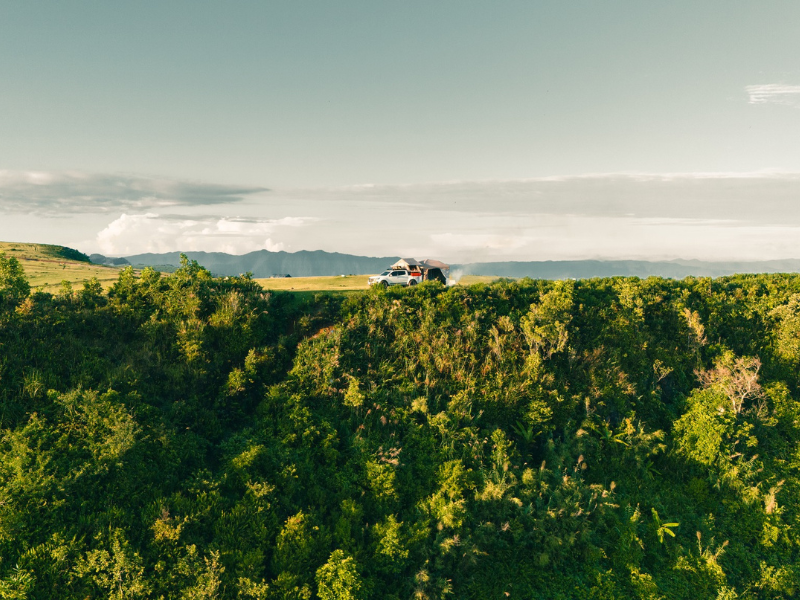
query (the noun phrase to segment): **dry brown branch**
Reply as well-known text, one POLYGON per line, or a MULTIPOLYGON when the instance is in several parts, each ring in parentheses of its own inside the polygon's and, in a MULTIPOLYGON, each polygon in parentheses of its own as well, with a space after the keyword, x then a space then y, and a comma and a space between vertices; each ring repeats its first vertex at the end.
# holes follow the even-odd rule
POLYGON ((741 412, 746 401, 763 398, 763 391, 758 381, 761 362, 758 357, 743 357, 735 358, 728 356, 717 362, 714 368, 709 370, 696 370, 695 373, 705 388, 716 387, 726 395, 731 402, 733 411, 737 414, 741 412))

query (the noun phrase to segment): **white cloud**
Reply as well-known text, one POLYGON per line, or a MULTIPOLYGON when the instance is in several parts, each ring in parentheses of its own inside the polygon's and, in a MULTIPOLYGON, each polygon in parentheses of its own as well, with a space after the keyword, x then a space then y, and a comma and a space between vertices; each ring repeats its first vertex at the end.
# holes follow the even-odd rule
POLYGON ((13 213, 34 213, 47 216, 61 216, 78 213, 117 212, 125 210, 140 210, 177 206, 221 205, 239 202, 246 197, 267 190, 263 188, 250 186, 234 186, 197 182, 112 174, 92 174, 76 172, 29 172, 0 170, 0 210, 13 213))
POLYGON ((286 228, 296 228, 304 225, 314 219, 291 217, 276 219, 265 219, 222 217, 192 217, 176 215, 159 215, 152 212, 138 215, 123 214, 113 221, 97 234, 96 243, 102 253, 111 256, 120 256, 150 252, 161 252, 198 250, 240 254, 263 248, 273 251, 284 249, 285 244, 274 239, 275 234, 286 228))
POLYGON ((749 104, 765 104, 770 103, 800 107, 800 85, 768 84, 750 85, 745 88, 749 96, 749 104))
POLYGON ((528 236, 509 234, 504 235, 480 233, 443 233, 431 235, 431 239, 435 246, 448 253, 467 251, 471 253, 485 251, 501 254, 515 251, 529 244, 531 240, 528 236))
POLYGON ((264 243, 264 247, 263 248, 271 252, 276 252, 284 250, 285 244, 281 242, 274 242, 271 238, 267 238, 264 243))
POLYGON ((485 262, 515 260, 643 259, 664 260, 679 258, 693 258, 707 260, 757 260, 800 257, 800 226, 763 226, 738 223, 734 227, 726 220, 690 219, 656 219, 629 217, 602 217, 583 215, 542 215, 530 219, 502 219, 464 221, 462 231, 458 233, 442 233, 431 236, 430 254, 444 256, 452 262, 485 262))

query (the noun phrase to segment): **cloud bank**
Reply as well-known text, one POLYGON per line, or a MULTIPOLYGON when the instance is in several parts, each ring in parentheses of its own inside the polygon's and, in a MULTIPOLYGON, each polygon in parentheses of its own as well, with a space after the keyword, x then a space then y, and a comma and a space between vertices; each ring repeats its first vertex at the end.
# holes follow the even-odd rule
POLYGON ((761 171, 749 173, 613 173, 500 181, 473 181, 387 186, 361 186, 302 191, 276 191, 277 199, 289 198, 296 203, 310 202, 341 206, 353 214, 372 211, 376 206, 388 213, 398 211, 407 214, 427 213, 434 210, 444 213, 470 213, 476 215, 517 215, 524 217, 541 214, 680 219, 719 219, 741 223, 784 223, 788 220, 800 225, 800 173, 761 171))
POLYGON ((749 96, 749 104, 767 104, 771 103, 789 106, 800 107, 800 85, 768 84, 750 85, 745 88, 749 96))
POLYGON ((149 252, 166 252, 178 250, 202 250, 240 254, 259 249, 277 251, 285 249, 284 243, 272 239, 283 229, 301 227, 314 220, 309 218, 289 217, 278 219, 264 219, 208 216, 190 217, 185 215, 146 213, 120 216, 97 234, 97 244, 102 253, 112 256, 119 256, 149 252))
POLYGON ((49 176, 4 177, 0 186, 0 240, 59 243, 112 256, 184 250, 222 251, 239 254, 255 250, 322 250, 372 256, 429 256, 460 263, 499 260, 551 260, 589 258, 644 259, 696 258, 707 260, 755 260, 800 258, 800 173, 763 171, 747 173, 612 173, 502 181, 462 181, 407 185, 370 185, 309 189, 272 189, 268 195, 246 186, 210 186, 108 176, 79 177, 49 176), (69 196, 75 201, 64 209, 57 189, 67 181, 73 192, 83 183, 85 192, 69 196), (8 188, 18 190, 15 199, 9 201, 8 188))
POLYGON ((499 260, 551 260, 584 258, 647 259, 696 258, 711 260, 790 258, 800 256, 800 174, 761 171, 749 173, 612 173, 509 181, 453 182, 393 186, 365 185, 323 190, 276 190, 270 204, 301 209, 304 214, 327 214, 327 220, 339 220, 311 238, 325 249, 373 255, 431 255, 455 262, 499 260), (329 232, 338 230, 353 233, 336 237, 329 232))
POLYGON ((266 191, 266 187, 234 186, 153 178, 107 174, 0 171, 0 211, 7 213, 34 213, 46 216, 61 216, 78 213, 114 212, 124 210, 142 210, 181 206, 205 206, 236 203, 253 194, 266 191))

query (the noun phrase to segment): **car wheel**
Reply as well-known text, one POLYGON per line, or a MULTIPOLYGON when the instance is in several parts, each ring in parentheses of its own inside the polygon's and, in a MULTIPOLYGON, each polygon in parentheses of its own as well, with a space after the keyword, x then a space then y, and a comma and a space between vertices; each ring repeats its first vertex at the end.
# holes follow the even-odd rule
POLYGON ((408 285, 411 286, 417 285, 417 281, 413 279, 409 281, 408 285))
POLYGON ((384 288, 388 288, 389 286, 388 282, 386 281, 382 281, 381 284, 384 288))

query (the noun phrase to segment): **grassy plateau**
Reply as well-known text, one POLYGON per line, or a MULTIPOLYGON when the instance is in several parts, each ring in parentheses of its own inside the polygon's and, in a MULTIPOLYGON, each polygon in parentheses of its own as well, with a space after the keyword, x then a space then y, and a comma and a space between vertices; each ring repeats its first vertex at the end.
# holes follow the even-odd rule
POLYGON ((62 281, 68 281, 74 286, 79 286, 85 281, 95 277, 100 281, 104 288, 108 288, 117 280, 119 273, 119 268, 92 264, 83 256, 79 253, 64 247, 51 245, 7 242, 0 242, 0 254, 5 253, 7 257, 15 257, 22 264, 29 282, 32 288, 48 292, 56 292, 60 287, 62 281))

